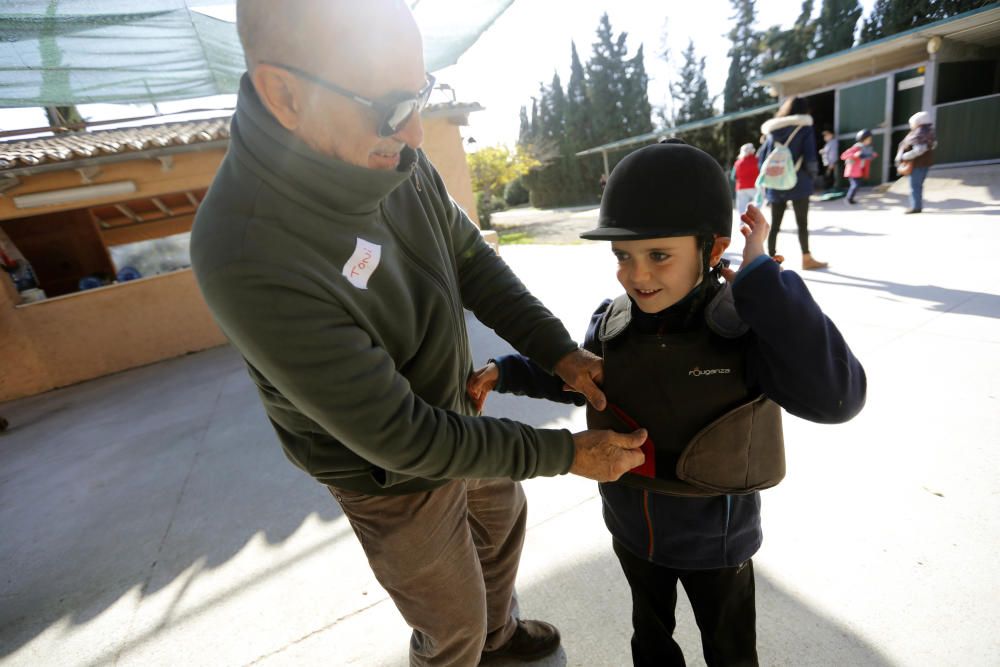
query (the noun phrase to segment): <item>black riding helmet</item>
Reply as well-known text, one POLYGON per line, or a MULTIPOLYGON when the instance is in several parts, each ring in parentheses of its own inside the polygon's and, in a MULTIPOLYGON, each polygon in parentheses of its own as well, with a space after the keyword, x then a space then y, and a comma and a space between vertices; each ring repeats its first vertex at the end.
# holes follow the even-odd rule
POLYGON ((669 139, 660 143, 637 150, 625 157, 612 171, 603 194, 597 228, 581 234, 582 239, 623 241, 682 236, 696 236, 700 247, 705 289, 699 289, 699 296, 690 303, 686 322, 690 320, 722 285, 720 268, 729 264, 725 259, 716 267, 709 266, 715 236, 730 238, 732 225, 732 202, 728 180, 719 164, 705 152, 678 139, 669 139))
POLYGON ((628 155, 612 170, 603 194, 597 228, 580 234, 582 238, 593 240, 637 240, 691 235, 710 239, 715 235, 730 237, 732 225, 732 202, 729 183, 720 165, 707 153, 678 139, 670 139, 658 144, 641 148, 628 155))

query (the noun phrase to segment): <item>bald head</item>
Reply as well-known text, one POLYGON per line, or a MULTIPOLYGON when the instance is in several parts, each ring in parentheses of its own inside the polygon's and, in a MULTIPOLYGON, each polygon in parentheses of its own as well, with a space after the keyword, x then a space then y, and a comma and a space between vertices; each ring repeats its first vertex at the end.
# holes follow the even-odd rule
POLYGON ((350 83, 341 75, 348 74, 350 79, 361 81, 382 77, 401 51, 409 58, 422 58, 422 44, 419 30, 406 3, 402 0, 286 0, 278 3, 273 0, 237 0, 237 26, 246 57, 248 70, 252 71, 261 62, 279 63, 299 67, 318 74, 325 74, 345 85, 350 83))
POLYGON ((414 114, 389 138, 378 133, 385 120, 384 113, 358 100, 356 96, 376 101, 399 100, 414 96, 426 86, 421 35, 408 5, 400 0, 237 0, 237 22, 252 84, 263 106, 281 124, 317 152, 359 166, 377 169, 394 168, 403 146, 419 147, 423 134, 419 114, 414 114))

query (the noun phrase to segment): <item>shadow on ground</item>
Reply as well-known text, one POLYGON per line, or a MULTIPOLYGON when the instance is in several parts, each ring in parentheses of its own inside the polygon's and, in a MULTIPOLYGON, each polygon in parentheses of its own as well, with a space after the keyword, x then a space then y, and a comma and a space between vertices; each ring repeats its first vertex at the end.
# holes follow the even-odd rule
POLYGON ((1000 294, 953 289, 932 285, 913 285, 872 279, 867 277, 845 274, 828 269, 820 273, 814 274, 814 280, 822 282, 821 276, 832 276, 850 281, 851 286, 889 294, 900 297, 924 301, 931 303, 928 309, 937 312, 950 312, 957 311, 963 314, 991 318, 1000 318, 1000 294))
MULTIPOLYGON (((602 539, 607 548, 581 555, 558 545, 559 536, 530 536, 524 557, 525 562, 545 562, 544 576, 519 587, 523 617, 543 618, 559 626, 563 635, 563 647, 549 658, 531 663, 537 667, 562 667, 566 664, 593 667, 619 667, 630 663, 631 607, 628 587, 605 533, 602 539)), ((758 651, 761 665, 795 665, 799 667, 823 667, 834 664, 886 667, 892 664, 877 648, 844 625, 783 588, 778 580, 758 567, 755 574, 756 586, 758 651)), ((701 653, 701 639, 683 588, 679 588, 675 637, 690 667, 706 665, 701 653)), ((492 667, 512 667, 524 663, 497 660, 487 663, 492 667)), ((578 528, 605 532, 595 513, 593 525, 578 528)), ((563 545, 578 543, 564 536, 563 545)))
POLYGON ((284 542, 310 516, 332 523, 342 515, 330 496, 284 458, 239 356, 227 346, 3 405, 3 413, 11 422, 10 430, 0 437, 0 535, 0 558, 5 570, 0 586, 0 656, 9 655, 56 623, 87 624, 134 589, 144 597, 153 595, 193 567, 201 576, 227 562, 255 538, 274 544, 284 542))
MULTIPOLYGON (((838 199, 827 201, 812 201, 809 207, 827 211, 890 211, 902 214, 910 205, 908 194, 891 191, 879 192, 871 188, 861 188, 857 193, 855 205, 849 204, 846 199, 838 199)), ((939 198, 939 194, 931 190, 925 192, 923 213, 945 213, 952 214, 970 213, 980 215, 1000 215, 1000 208, 996 199, 983 201, 956 197, 939 198)))
MULTIPOLYGON (((0 545, 4 574, 0 596, 0 656, 10 655, 40 634, 64 624, 87 625, 132 590, 148 597, 180 578, 209 575, 257 538, 273 545, 287 540, 310 516, 327 523, 341 519, 339 509, 325 491, 284 459, 237 353, 227 346, 2 406, 14 426, 0 441, 0 530, 7 537, 0 545)), ((525 616, 542 616, 562 626, 565 648, 539 665, 619 665, 628 663, 630 624, 628 592, 596 510, 596 494, 582 506, 572 507, 537 526, 531 534, 523 572, 530 573, 521 590, 525 616), (595 543, 607 547, 580 554, 595 543)), ((826 665, 835 664, 888 665, 873 647, 818 610, 783 590, 768 573, 758 570, 759 636, 762 664, 826 665)), ((533 425, 554 425, 570 419, 573 406, 495 396, 490 412, 511 415, 533 425)), ((206 601, 206 606, 282 572, 334 541, 355 538, 346 526, 321 544, 276 564, 206 601)), ((689 608, 681 595, 677 638, 695 666, 700 645, 689 608)), ((476 323, 469 326, 479 361, 509 351, 509 347, 476 323)), ((118 656, 185 621, 168 613, 165 622, 115 649, 118 656)), ((544 480, 553 490, 560 480, 544 480)), ((405 637, 397 650, 405 653, 405 637)))

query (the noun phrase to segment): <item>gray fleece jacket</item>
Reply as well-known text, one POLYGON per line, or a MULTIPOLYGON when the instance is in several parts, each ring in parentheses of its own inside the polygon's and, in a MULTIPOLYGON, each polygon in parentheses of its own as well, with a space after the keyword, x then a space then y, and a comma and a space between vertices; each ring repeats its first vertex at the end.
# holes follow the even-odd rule
POLYGON ((292 136, 265 109, 245 76, 232 126, 230 149, 197 215, 191 239, 192 264, 200 287, 218 324, 245 359, 268 416, 290 460, 324 484, 372 494, 400 494, 432 488, 449 479, 550 476, 567 472, 573 460, 573 443, 568 430, 537 430, 511 420, 478 417, 463 387, 473 365, 463 307, 522 352, 549 369, 576 346, 559 320, 534 298, 501 259, 483 241, 476 227, 450 198, 440 177, 423 153, 405 149, 398 171, 384 172, 360 168, 317 154, 292 136))

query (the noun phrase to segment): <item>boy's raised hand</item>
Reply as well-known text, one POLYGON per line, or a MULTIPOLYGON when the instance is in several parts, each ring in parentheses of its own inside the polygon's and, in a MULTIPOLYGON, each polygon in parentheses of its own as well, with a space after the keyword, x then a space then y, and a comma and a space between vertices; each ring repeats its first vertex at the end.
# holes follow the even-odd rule
POLYGON ((472 372, 467 381, 467 392, 472 399, 477 411, 481 413, 488 393, 494 389, 499 379, 499 369, 495 362, 490 361, 487 365, 472 372))
MULTIPOLYGON (((760 209, 751 203, 740 217, 741 221, 740 232, 744 236, 745 242, 741 267, 748 265, 758 257, 765 254, 765 244, 769 235, 770 226, 760 209)), ((732 282, 735 278, 737 272, 725 267, 722 272, 727 281, 732 282)), ((777 261, 779 256, 774 257, 777 261)))

